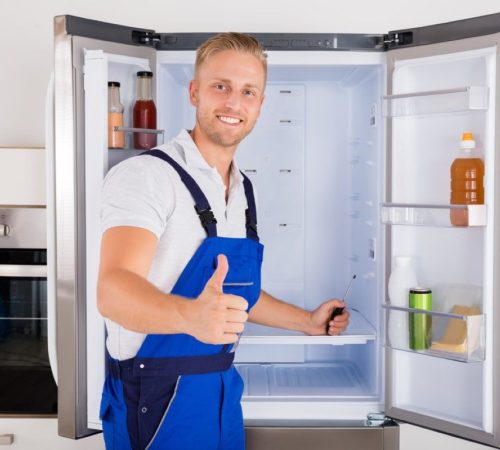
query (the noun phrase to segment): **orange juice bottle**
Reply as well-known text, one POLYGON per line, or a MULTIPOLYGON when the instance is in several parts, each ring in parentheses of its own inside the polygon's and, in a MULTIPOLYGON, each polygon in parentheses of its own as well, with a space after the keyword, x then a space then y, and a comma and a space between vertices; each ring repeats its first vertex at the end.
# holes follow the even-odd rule
MULTIPOLYGON (((484 188, 483 184, 484 174, 484 163, 477 153, 475 141, 471 132, 467 132, 462 134, 462 140, 460 144, 461 151, 459 157, 454 160, 450 168, 451 180, 451 196, 450 203, 459 205, 478 204, 484 204, 484 188)), ((450 220, 453 226, 468 226, 468 213, 467 209, 450 209, 450 220)))

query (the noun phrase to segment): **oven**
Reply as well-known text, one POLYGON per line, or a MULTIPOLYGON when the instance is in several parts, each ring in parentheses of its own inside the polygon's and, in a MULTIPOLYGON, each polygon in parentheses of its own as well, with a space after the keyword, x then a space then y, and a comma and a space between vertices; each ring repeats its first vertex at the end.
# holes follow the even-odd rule
POLYGON ((50 364, 48 339, 49 335, 47 289, 46 208, 0 208, 0 414, 52 415, 57 413, 57 388, 50 364))

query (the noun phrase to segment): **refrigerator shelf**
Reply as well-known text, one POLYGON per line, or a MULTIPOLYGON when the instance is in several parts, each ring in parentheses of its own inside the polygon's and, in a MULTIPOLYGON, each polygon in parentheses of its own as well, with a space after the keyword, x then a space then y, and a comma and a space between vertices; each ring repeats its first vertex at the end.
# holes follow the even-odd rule
POLYGON ((437 226, 438 227, 485 227, 487 222, 486 205, 447 205, 425 204, 397 203, 382 203, 381 208, 381 217, 382 223, 389 225, 437 226), (453 220, 456 225, 451 224, 451 220, 453 220))
POLYGON ((347 330, 338 336, 326 336, 328 335, 313 336, 305 335, 299 332, 274 328, 251 323, 247 323, 245 330, 240 340, 240 345, 245 344, 281 345, 285 344, 294 345, 308 345, 312 344, 316 345, 320 344, 327 345, 342 345, 365 344, 376 339, 376 330, 357 310, 349 309, 350 315, 350 322, 347 330))
POLYGON ((383 304, 386 314, 386 334, 385 345, 391 349, 406 351, 468 363, 485 361, 485 337, 484 330, 485 316, 479 312, 479 308, 460 305, 455 305, 449 312, 432 311, 394 306, 383 304))
POLYGON ((152 129, 142 128, 128 127, 114 126, 114 131, 122 131, 128 133, 133 133, 138 132, 136 133, 153 134, 162 134, 166 133, 164 129, 152 129))
POLYGON ((383 97, 384 113, 384 117, 398 117, 431 114, 451 113, 469 111, 484 111, 488 109, 488 86, 467 86, 455 88, 431 91, 412 92, 403 94, 387 95, 383 97))
POLYGON ((255 399, 285 398, 289 400, 294 398, 315 397, 323 398, 334 396, 337 401, 343 398, 365 398, 370 396, 370 392, 356 366, 348 361, 338 361, 334 363, 312 363, 302 362, 298 363, 242 364, 237 364, 236 367, 244 381, 243 399, 255 399))

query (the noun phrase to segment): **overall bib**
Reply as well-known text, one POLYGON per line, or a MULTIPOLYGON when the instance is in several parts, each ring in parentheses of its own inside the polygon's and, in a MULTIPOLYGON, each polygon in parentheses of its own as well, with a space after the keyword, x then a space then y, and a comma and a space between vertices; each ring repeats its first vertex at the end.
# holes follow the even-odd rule
MULTIPOLYGON (((245 446, 243 419, 240 402, 244 383, 232 363, 235 354, 230 345, 216 345, 206 344, 187 334, 158 334, 147 335, 135 358, 122 361, 108 358, 108 370, 103 391, 100 414, 102 421, 106 450, 242 450, 245 446)), ((259 242, 256 227, 256 208, 251 182, 243 175, 245 193, 248 205, 246 212, 246 238, 226 238, 217 236, 216 222, 207 199, 192 177, 170 157, 160 150, 153 150, 142 153, 161 158, 175 169, 195 201, 195 207, 207 236, 182 272, 171 293, 194 299, 201 293, 216 267, 217 255, 226 254, 229 264, 229 270, 223 285, 224 292, 244 297, 252 308, 260 295, 260 283, 263 247, 259 242)))

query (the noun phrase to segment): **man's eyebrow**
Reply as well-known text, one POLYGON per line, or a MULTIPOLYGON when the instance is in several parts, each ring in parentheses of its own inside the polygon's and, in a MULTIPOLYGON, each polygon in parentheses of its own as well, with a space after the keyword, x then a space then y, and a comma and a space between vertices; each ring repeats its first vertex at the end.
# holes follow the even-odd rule
MULTIPOLYGON (((216 77, 212 79, 211 82, 223 82, 231 85, 232 83, 230 79, 220 78, 216 77)), ((262 91, 262 89, 257 85, 250 83, 245 83, 244 87, 246 88, 250 88, 255 89, 259 91, 262 91)))
POLYGON ((263 90, 257 85, 252 84, 250 83, 246 83, 245 86, 246 88, 250 88, 255 89, 259 91, 263 90))

